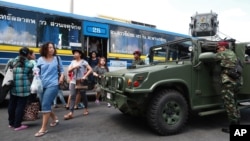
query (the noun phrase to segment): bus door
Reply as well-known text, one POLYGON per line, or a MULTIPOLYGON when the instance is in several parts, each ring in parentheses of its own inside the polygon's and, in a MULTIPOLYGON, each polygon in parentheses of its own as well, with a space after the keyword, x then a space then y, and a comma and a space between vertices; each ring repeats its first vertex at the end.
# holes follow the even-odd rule
POLYGON ((103 57, 107 58, 107 53, 108 43, 108 39, 106 38, 94 37, 88 36, 84 38, 84 51, 85 51, 87 56, 90 58, 91 58, 91 54, 94 50, 97 54, 97 57, 103 57))

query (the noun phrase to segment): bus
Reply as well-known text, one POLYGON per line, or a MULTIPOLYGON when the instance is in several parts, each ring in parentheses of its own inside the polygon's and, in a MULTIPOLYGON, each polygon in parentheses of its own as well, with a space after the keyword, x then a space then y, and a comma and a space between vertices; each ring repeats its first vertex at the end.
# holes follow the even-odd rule
MULTIPOLYGON (((89 56, 90 51, 93 50, 93 46, 97 46, 96 50, 99 57, 101 56, 107 58, 107 64, 111 71, 117 70, 131 65, 134 51, 138 50, 142 52, 142 58, 144 58, 148 53, 150 47, 156 45, 168 42, 169 41, 191 37, 187 35, 171 32, 157 29, 156 26, 139 22, 119 19, 120 18, 114 19, 106 16, 96 17, 91 17, 40 8, 18 4, 1 1, 0 6, 0 82, 2 82, 4 75, 3 69, 5 68, 7 61, 11 58, 15 58, 18 54, 19 49, 24 46, 28 47, 35 51, 37 57, 39 57, 39 47, 44 43, 50 41, 54 43, 57 49, 57 53, 61 57, 63 65, 67 67, 73 58, 72 49, 77 48, 82 50, 86 56, 89 56)), ((159 53, 159 59, 164 58, 159 53)))

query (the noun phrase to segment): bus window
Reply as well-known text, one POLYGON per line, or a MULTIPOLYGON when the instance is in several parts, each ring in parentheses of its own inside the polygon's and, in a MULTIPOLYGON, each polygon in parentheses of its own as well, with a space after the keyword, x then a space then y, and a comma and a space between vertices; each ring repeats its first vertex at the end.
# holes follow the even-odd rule
POLYGON ((14 45, 19 46, 36 46, 36 40, 37 36, 36 27, 36 14, 16 9, 2 8, 0 8, 1 19, 0 22, 0 44, 14 45))
POLYGON ((39 28, 38 30, 40 34, 38 41, 39 42, 39 46, 45 42, 50 41, 51 41, 55 44, 56 48, 61 49, 72 49, 70 48, 71 46, 78 47, 82 47, 81 40, 80 42, 81 32, 81 21, 65 17, 58 16, 45 14, 39 14, 39 28))

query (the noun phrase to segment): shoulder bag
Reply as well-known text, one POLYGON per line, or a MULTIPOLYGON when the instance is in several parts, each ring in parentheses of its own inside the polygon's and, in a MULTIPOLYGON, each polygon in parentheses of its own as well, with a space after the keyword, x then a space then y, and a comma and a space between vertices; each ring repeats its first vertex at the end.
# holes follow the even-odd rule
POLYGON ((13 62, 10 62, 9 67, 8 65, 7 73, 6 71, 5 76, 2 83, 2 87, 6 86, 4 85, 9 86, 13 86, 14 82, 13 69, 17 66, 18 62, 13 66, 13 62))
MULTIPOLYGON (((81 79, 76 79, 76 83, 75 88, 77 90, 88 90, 88 86, 87 82, 89 81, 81 79)), ((76 76, 77 76, 77 75, 79 71, 79 69, 77 69, 77 71, 76 76)), ((77 78, 77 77, 76 77, 76 78, 77 78)))
MULTIPOLYGON (((64 76, 63 81, 60 85, 59 83, 59 89, 64 90, 69 90, 69 82, 68 84, 65 74, 64 76)), ((58 65, 57 64, 58 74, 58 78, 59 80, 61 75, 60 71, 60 67, 59 58, 60 57, 56 56, 57 57, 57 61, 58 65)))
POLYGON ((5 99, 8 93, 13 86, 14 84, 14 79, 13 68, 15 68, 17 66, 18 62, 13 66, 13 62, 10 62, 9 66, 8 67, 7 72, 6 72, 3 80, 2 85, 0 96, 0 103, 2 103, 5 99))

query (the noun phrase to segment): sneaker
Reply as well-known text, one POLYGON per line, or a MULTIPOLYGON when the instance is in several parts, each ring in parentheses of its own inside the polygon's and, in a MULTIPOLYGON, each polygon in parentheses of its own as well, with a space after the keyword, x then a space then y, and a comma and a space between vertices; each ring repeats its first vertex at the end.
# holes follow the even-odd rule
POLYGON ((109 104, 108 102, 107 105, 110 109, 111 105, 110 102, 109 104))
POLYGON ((83 108, 85 107, 83 103, 82 102, 78 104, 78 108, 82 109, 83 108))
POLYGON ((99 100, 96 100, 95 103, 98 104, 100 103, 99 100))
POLYGON ((22 130, 28 128, 28 126, 26 125, 21 125, 20 127, 13 129, 16 131, 22 130))

